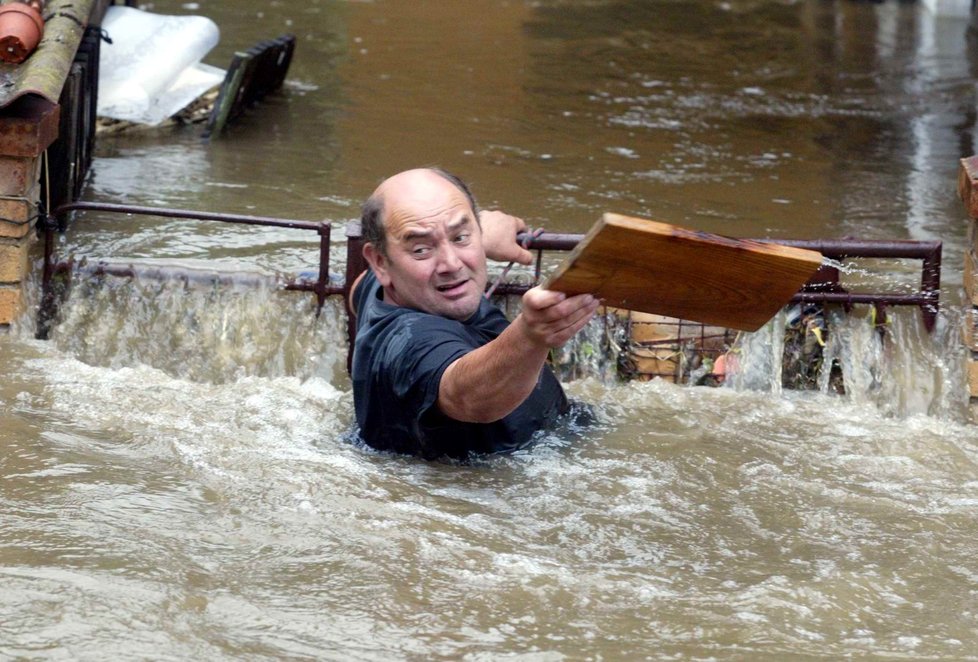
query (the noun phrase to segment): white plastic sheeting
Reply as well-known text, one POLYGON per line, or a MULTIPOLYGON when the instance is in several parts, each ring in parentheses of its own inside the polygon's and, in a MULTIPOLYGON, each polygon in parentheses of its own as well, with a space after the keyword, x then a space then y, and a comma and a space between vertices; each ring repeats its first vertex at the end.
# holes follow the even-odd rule
POLYGON ((209 89, 221 83, 225 71, 199 62, 219 41, 219 29, 212 20, 199 16, 170 16, 153 14, 123 6, 110 6, 101 25, 113 43, 102 43, 97 112, 99 116, 151 125, 158 124, 179 111, 209 89))
POLYGON ((961 18, 970 17, 972 10, 972 0, 923 0, 923 5, 936 16, 961 18))

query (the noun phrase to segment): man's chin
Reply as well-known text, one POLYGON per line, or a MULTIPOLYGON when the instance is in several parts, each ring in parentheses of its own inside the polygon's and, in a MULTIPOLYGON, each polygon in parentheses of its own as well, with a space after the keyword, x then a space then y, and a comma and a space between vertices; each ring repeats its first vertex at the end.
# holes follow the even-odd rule
POLYGON ((477 312, 479 308, 481 297, 477 296, 468 296, 449 302, 447 302, 438 308, 442 309, 437 314, 459 321, 463 321, 469 318, 477 312))

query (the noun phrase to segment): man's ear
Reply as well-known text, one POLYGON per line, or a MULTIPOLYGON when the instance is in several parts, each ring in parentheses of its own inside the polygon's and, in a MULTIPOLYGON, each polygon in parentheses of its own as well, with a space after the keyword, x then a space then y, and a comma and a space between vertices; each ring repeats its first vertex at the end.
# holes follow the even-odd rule
POLYGON ((388 267, 389 265, 389 260, 385 254, 376 248, 373 244, 368 242, 364 244, 362 251, 363 256, 367 261, 382 287, 389 287, 391 280, 388 267))

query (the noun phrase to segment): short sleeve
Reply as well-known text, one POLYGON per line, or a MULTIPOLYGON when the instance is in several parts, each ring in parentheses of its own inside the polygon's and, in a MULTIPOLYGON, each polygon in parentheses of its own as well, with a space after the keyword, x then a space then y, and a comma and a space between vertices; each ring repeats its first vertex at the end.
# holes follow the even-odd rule
POLYGON ((385 346, 382 361, 388 368, 386 375, 391 392, 405 411, 414 412, 413 421, 416 432, 420 432, 420 423, 428 412, 436 405, 441 378, 449 365, 475 348, 454 328, 459 323, 431 316, 404 315, 398 320, 385 346))

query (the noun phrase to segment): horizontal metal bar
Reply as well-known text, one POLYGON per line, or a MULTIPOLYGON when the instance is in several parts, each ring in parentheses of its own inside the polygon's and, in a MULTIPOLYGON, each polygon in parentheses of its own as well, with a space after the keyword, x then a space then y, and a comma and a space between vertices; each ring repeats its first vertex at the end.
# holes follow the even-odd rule
POLYGON ((318 294, 323 293, 322 296, 345 295, 347 289, 345 284, 341 285, 332 285, 320 286, 319 283, 311 281, 291 281, 283 284, 283 289, 289 291, 303 291, 312 292, 318 294))
POLYGON ((934 292, 906 295, 867 293, 853 293, 831 292, 824 293, 814 292, 799 292, 792 297, 791 301, 796 303, 801 302, 851 304, 875 304, 909 306, 919 306, 936 305, 938 298, 938 293, 934 292))
MULTIPOLYGON (((835 259, 846 257, 889 258, 913 258, 922 259, 930 256, 936 251, 940 251, 942 245, 940 241, 920 241, 914 240, 884 241, 853 239, 823 240, 752 239, 758 243, 777 244, 816 251, 827 257, 835 259)), ((530 250, 573 250, 580 241, 584 238, 585 234, 563 234, 545 232, 534 238, 531 233, 521 233, 516 237, 530 250)))
POLYGON ((55 218, 72 211, 99 211, 103 212, 172 218, 181 218, 239 224, 268 226, 317 231, 324 225, 329 225, 324 221, 319 222, 304 220, 199 211, 193 210, 93 202, 77 201, 60 206, 51 213, 55 218))
MULTIPOLYGON (((795 303, 802 302, 852 304, 873 304, 919 306, 936 304, 938 297, 938 292, 903 295, 899 294, 831 292, 802 291, 795 294, 790 301, 795 303)), ((520 295, 531 289, 531 285, 512 283, 502 283, 496 288, 495 295, 520 295)))
POLYGON ((218 283, 232 285, 242 285, 256 287, 276 282, 274 277, 254 273, 221 271, 179 267, 175 266, 143 265, 128 263, 98 262, 73 264, 70 260, 54 263, 54 270, 70 268, 80 274, 93 277, 104 276, 153 280, 181 280, 187 282, 206 284, 218 283))
POLYGON ((517 234, 517 240, 520 244, 530 250, 561 250, 568 251, 573 249, 586 236, 582 234, 552 233, 544 232, 536 236, 529 232, 523 232, 517 234))
POLYGON ((885 241, 849 239, 829 240, 781 240, 761 239, 759 243, 771 243, 817 251, 826 257, 836 259, 848 257, 883 258, 913 258, 922 259, 930 257, 936 252, 940 252, 943 244, 939 241, 919 241, 915 240, 885 241))
POLYGON ((55 270, 73 268, 76 272, 88 276, 109 276, 127 278, 139 278, 151 280, 182 280, 188 282, 207 284, 218 283, 233 285, 258 286, 278 283, 286 291, 304 291, 318 293, 322 290, 327 295, 339 295, 345 292, 345 285, 329 285, 322 287, 317 281, 301 280, 294 280, 282 283, 280 277, 244 272, 234 272, 154 265, 143 265, 132 263, 116 263, 100 261, 92 264, 81 263, 76 266, 67 261, 52 264, 55 270))

